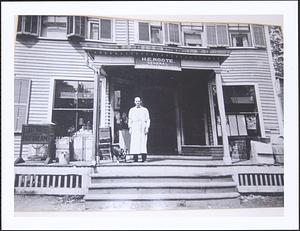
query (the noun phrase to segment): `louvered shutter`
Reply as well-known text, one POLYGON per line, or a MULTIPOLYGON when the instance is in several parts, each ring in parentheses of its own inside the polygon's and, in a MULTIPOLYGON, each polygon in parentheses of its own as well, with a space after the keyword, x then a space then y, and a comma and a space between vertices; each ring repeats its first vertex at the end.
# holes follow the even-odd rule
POLYGON ((216 25, 217 41, 217 45, 220 46, 229 46, 228 38, 227 27, 226 25, 216 25))
POLYGON ((206 26, 207 36, 207 45, 209 46, 213 46, 217 45, 216 34, 216 30, 215 25, 208 25, 206 26))
POLYGON ((260 25, 252 25, 253 38, 254 42, 254 46, 259 47, 266 47, 266 44, 264 31, 264 27, 260 25))
POLYGON ((142 41, 150 41, 149 27, 149 23, 139 22, 138 25, 139 29, 138 27, 139 31, 139 40, 142 41))
POLYGON ((29 103, 30 85, 30 80, 22 79, 15 79, 14 84, 14 120, 14 127, 15 131, 21 131, 22 127, 22 124, 26 124, 27 122, 28 107, 29 103))

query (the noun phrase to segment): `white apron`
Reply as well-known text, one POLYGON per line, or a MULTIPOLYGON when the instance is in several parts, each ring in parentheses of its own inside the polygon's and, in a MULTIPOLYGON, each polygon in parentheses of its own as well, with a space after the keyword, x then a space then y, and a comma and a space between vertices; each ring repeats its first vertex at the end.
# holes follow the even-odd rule
POLYGON ((150 120, 149 113, 147 109, 147 108, 140 106, 142 107, 136 108, 138 107, 134 107, 129 110, 128 127, 131 128, 131 133, 130 150, 130 154, 134 154, 147 153, 147 134, 145 134, 145 130, 150 128, 150 120))

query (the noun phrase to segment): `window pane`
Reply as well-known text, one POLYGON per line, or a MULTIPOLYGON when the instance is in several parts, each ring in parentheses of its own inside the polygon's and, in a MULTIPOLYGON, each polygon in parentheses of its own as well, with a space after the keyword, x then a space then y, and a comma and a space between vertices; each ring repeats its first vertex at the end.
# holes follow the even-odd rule
POLYGON ((179 28, 177 24, 169 24, 169 34, 170 42, 180 43, 179 42, 179 28))
POLYGON ((81 17, 81 31, 80 35, 83 37, 85 37, 85 31, 86 25, 85 27, 86 23, 85 17, 81 17))
POLYGON ((162 43, 162 28, 160 27, 151 27, 151 42, 154 43, 162 43))
POLYGON ((32 16, 32 28, 31 33, 32 33, 36 34, 37 32, 38 21, 38 17, 36 16, 32 16))
POLYGON ((139 22, 139 40, 148 41, 150 40, 149 35, 149 24, 147 23, 139 22))
POLYGON ((31 17, 29 16, 25 16, 25 32, 31 32, 31 17))
POLYGON ((78 82, 76 81, 68 81, 58 80, 57 82, 56 80, 55 97, 55 102, 54 107, 57 108, 76 108, 77 106, 77 94, 78 82))
POLYGON ((66 37, 67 29, 67 17, 63 16, 43 16, 42 19, 41 35, 42 37, 59 38, 64 38, 66 37))
POLYGON ((18 16, 18 21, 17 30, 18 32, 22 32, 22 21, 23 17, 22 16, 18 16))
POLYGON ((68 32, 66 33, 71 34, 73 33, 73 16, 68 16, 68 32))
POLYGON ((99 24, 97 23, 90 23, 90 39, 97 40, 99 40, 99 24))
POLYGON ((184 33, 184 44, 190 46, 201 46, 201 35, 199 34, 194 34, 184 33))
POLYGON ((80 34, 80 16, 75 16, 75 34, 80 34))
POLYGON ((232 46, 235 47, 250 47, 250 39, 249 34, 232 34, 231 36, 232 42, 232 46))
POLYGON ((66 136, 70 136, 78 134, 83 132, 92 130, 93 115, 93 111, 53 111, 53 117, 52 121, 56 124, 55 129, 55 135, 59 137, 66 136))
POLYGON ((110 39, 111 37, 111 20, 109 20, 101 19, 100 24, 101 22, 101 36, 99 37, 106 39, 110 39))
POLYGON ((93 108, 93 101, 94 93, 93 82, 79 82, 78 87, 78 108, 93 108))

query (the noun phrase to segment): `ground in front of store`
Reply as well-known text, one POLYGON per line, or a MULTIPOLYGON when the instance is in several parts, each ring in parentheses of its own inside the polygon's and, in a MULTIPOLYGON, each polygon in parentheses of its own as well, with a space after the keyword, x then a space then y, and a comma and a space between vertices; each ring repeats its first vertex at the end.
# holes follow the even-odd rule
MULTIPOLYGON (((14 195, 14 204, 15 212, 52 212, 57 211, 68 212, 66 211, 75 212, 86 211, 83 196, 64 196, 26 195, 14 195)), ((238 208, 261 208, 280 207, 284 207, 284 195, 261 195, 249 194, 247 195, 240 195, 240 204, 238 208)), ((231 207, 228 207, 229 210, 231 207)))

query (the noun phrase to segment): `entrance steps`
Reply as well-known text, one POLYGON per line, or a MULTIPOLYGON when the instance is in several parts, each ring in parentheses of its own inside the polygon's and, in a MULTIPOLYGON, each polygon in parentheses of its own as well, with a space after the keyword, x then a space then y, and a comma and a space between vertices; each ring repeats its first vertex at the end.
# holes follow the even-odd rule
POLYGON ((191 208, 195 209, 206 208, 232 208, 239 206, 239 195, 236 184, 233 180, 231 173, 205 167, 201 168, 192 166, 188 167, 184 166, 167 166, 163 167, 159 166, 131 165, 132 166, 123 165, 122 167, 114 165, 106 166, 99 166, 96 173, 91 175, 91 181, 88 192, 84 198, 85 200, 86 209, 90 210, 109 209, 125 210, 132 209, 144 210, 153 209, 187 209, 191 208))

